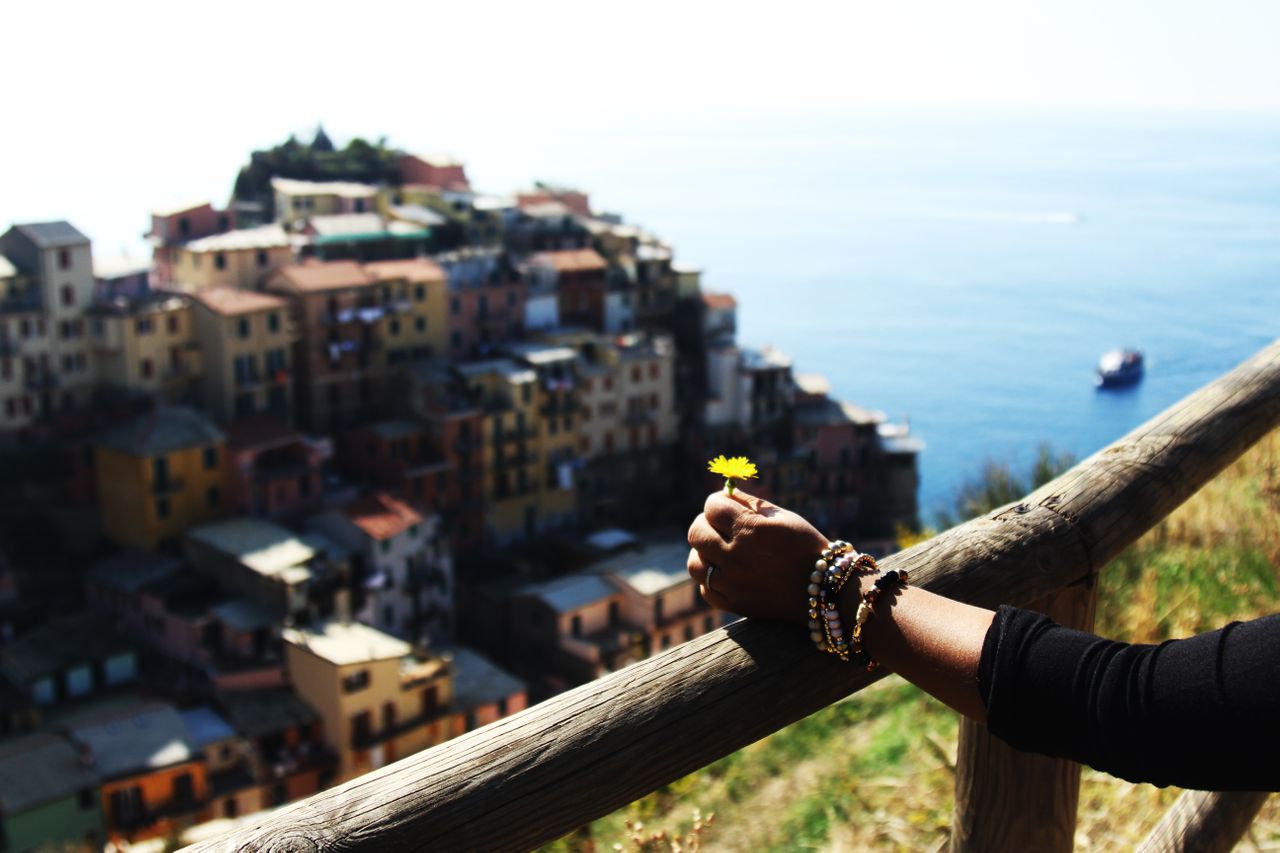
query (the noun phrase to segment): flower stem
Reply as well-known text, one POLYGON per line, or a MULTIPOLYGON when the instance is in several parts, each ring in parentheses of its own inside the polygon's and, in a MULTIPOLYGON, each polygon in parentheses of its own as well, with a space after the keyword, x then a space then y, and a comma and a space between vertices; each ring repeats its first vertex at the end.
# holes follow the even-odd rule
POLYGON ((732 497, 734 492, 735 486, 734 480, 728 477, 725 482, 725 489, 728 496, 732 497))

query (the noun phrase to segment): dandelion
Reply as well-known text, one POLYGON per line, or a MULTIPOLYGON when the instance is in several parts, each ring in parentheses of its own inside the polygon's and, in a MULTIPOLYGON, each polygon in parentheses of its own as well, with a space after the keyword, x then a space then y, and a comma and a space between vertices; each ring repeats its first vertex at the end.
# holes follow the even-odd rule
POLYGON ((757 468, 746 456, 726 458, 723 454, 708 462, 708 470, 712 473, 719 474, 725 477, 725 491, 731 498, 736 485, 735 480, 753 478, 757 477, 757 468))

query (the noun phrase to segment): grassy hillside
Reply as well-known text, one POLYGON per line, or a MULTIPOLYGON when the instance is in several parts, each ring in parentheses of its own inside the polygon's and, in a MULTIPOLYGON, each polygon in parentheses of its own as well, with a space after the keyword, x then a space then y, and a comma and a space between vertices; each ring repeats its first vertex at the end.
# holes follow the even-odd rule
MULTIPOLYGON (((939 849, 947 843, 952 810, 957 720, 951 711, 905 682, 893 677, 717 762, 549 846, 555 850, 651 849, 656 850, 939 849), (695 824, 695 810, 715 821, 695 824)), ((1280 610, 1280 435, 1278 431, 1260 443, 1103 571, 1097 629, 1104 635, 1148 643, 1280 610)), ((1129 849, 1150 830, 1180 791, 1124 782, 1086 768, 1083 775, 1076 848, 1092 850, 1129 849)), ((1280 798, 1271 798, 1239 849, 1275 849, 1280 842, 1280 798)))

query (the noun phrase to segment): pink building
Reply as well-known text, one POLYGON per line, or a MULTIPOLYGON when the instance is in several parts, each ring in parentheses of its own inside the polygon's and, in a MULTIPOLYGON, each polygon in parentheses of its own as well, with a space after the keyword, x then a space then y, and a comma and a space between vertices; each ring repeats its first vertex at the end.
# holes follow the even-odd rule
POLYGON ((152 211, 150 231, 145 235, 153 247, 154 285, 163 288, 173 283, 173 268, 176 262, 176 250, 189 241, 229 231, 235 228, 235 213, 230 210, 217 210, 208 202, 199 202, 152 211))
POLYGON ((228 505, 232 511, 274 518, 300 515, 320 509, 324 497, 323 466, 332 454, 328 439, 311 439, 268 414, 235 421, 227 428, 228 484, 228 505))
POLYGON ((420 185, 449 190, 469 190, 470 186, 462 162, 449 157, 424 155, 403 155, 398 162, 401 182, 408 185, 420 185))

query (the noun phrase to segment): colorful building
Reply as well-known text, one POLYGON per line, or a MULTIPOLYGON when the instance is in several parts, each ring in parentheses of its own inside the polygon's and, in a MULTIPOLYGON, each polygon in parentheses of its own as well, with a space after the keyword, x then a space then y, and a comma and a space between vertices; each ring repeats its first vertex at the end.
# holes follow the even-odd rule
POLYGON ((295 389, 296 420, 305 429, 317 432, 333 432, 377 418, 386 408, 388 389, 384 343, 379 332, 384 313, 379 282, 359 264, 349 261, 312 262, 282 268, 270 281, 268 289, 288 300, 291 321, 298 332, 295 389))
MULTIPOLYGON (((503 342, 522 337, 526 326, 527 312, 525 278, 500 248, 470 247, 438 255, 434 259, 445 271, 448 282, 447 348, 436 351, 457 361, 464 361, 491 354, 503 342)), ((539 323, 544 319, 538 313, 539 323)))
POLYGON ((203 391, 204 410, 220 423, 261 414, 269 414, 288 423, 292 413, 292 392, 293 348, 296 338, 285 300, 276 295, 226 287, 217 287, 197 292, 193 298, 194 330, 202 353, 204 366, 203 391))
POLYGON ((608 265, 604 258, 592 248, 540 252, 530 257, 526 262, 529 275, 537 279, 542 286, 551 285, 556 290, 560 323, 573 326, 584 326, 599 332, 616 331, 620 329, 608 329, 606 322, 606 296, 608 292, 607 272, 608 265))
POLYGON ((234 212, 230 210, 217 210, 207 201, 176 205, 151 212, 151 228, 146 236, 153 248, 154 285, 159 288, 167 288, 175 284, 174 270, 178 260, 179 250, 189 242, 229 231, 236 226, 234 212))
POLYGON ((81 754, 81 761, 98 779, 104 825, 107 837, 131 841, 164 836, 207 817, 208 779, 204 761, 181 714, 168 704, 155 703, 119 712, 111 712, 70 726, 70 737, 81 754))
POLYGON ((0 438, 20 439, 28 435, 31 427, 61 411, 87 405, 93 392, 93 373, 84 311, 92 304, 95 284, 89 239, 67 222, 17 224, 0 236, 0 438))
POLYGON ((223 434, 208 419, 193 409, 161 405, 129 422, 108 430, 93 443, 94 460, 103 531, 119 544, 151 549, 163 542, 173 541, 189 527, 225 515, 224 493, 226 478, 223 434))
POLYGON ((99 849, 104 841, 101 803, 98 793, 98 780, 93 770, 83 764, 81 752, 65 738, 55 734, 44 733, 0 741, 0 849, 15 851, 72 848, 99 849))
POLYGON ((118 297, 110 301, 98 301, 88 311, 92 360, 99 387, 109 392, 144 395, 168 403, 195 404, 202 376, 202 353, 196 342, 190 301, 186 296, 156 291, 134 298, 118 297))
POLYGON ((366 263, 364 269, 380 286, 384 315, 381 320, 380 334, 385 346, 385 358, 389 369, 398 365, 447 353, 449 341, 449 294, 445 270, 431 260, 416 258, 412 259, 366 263))
POLYGON ((451 737, 452 675, 447 660, 421 652, 408 643, 376 629, 357 623, 328 622, 311 629, 285 629, 286 666, 294 690, 321 718, 326 744, 338 757, 338 780, 351 779, 451 737))
POLYGON ((450 552, 437 516, 422 514, 404 502, 378 491, 310 519, 309 526, 353 551, 356 574, 365 591, 363 606, 353 612, 356 619, 398 637, 436 645, 449 641, 453 631, 453 567, 450 552))
POLYGON ((257 289, 278 269, 295 262, 295 246, 303 241, 289 234, 278 223, 220 233, 187 242, 173 249, 173 279, 171 289, 194 293, 216 287, 229 287, 250 290, 257 289))
POLYGON ((454 158, 442 155, 420 155, 406 154, 399 157, 398 166, 401 184, 415 185, 448 190, 465 191, 470 189, 463 162, 454 158))
POLYGON ((274 197, 275 222, 288 226, 318 216, 373 213, 379 212, 379 191, 377 187, 361 183, 337 181, 319 182, 276 177, 271 179, 271 186, 274 197))
POLYGON ((455 737, 525 709, 528 704, 528 689, 524 682, 504 670, 479 653, 466 647, 458 646, 449 652, 453 673, 453 711, 452 730, 455 737))
POLYGON ((284 422, 268 414, 236 420, 227 427, 228 480, 227 487, 228 508, 231 512, 274 518, 293 518, 319 509, 327 495, 325 477, 327 463, 333 454, 330 439, 309 437, 287 426, 284 422))

